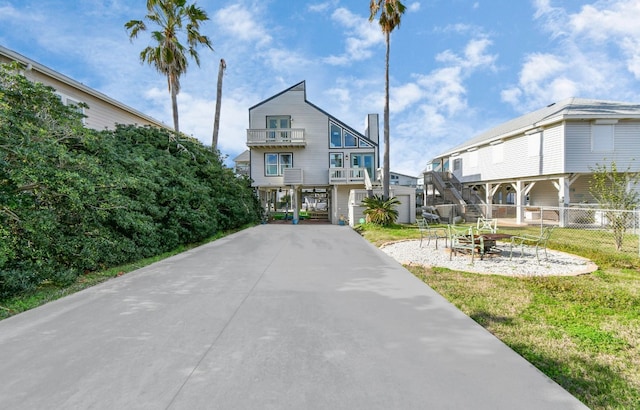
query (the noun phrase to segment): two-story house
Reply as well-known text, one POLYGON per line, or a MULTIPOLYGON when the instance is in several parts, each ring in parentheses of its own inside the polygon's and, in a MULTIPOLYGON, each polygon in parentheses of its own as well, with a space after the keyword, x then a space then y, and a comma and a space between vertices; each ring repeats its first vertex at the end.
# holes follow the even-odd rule
POLYGON ((84 123, 86 127, 98 130, 114 129, 116 124, 145 125, 163 128, 170 128, 161 122, 91 88, 16 52, 0 45, 0 63, 18 62, 22 68, 21 72, 29 81, 38 82, 52 87, 65 105, 76 105, 85 116, 84 123), (85 103, 88 107, 80 107, 78 103, 85 103))
MULTIPOLYGON (((595 166, 616 163, 618 169, 640 172, 640 104, 586 99, 570 98, 506 122, 438 155, 430 161, 425 170, 425 195, 446 195, 448 190, 462 191, 450 197, 453 202, 478 198, 485 204, 514 204, 517 211, 517 222, 523 222, 522 211, 525 205, 566 207, 573 203, 593 203, 594 199, 590 193, 590 180, 595 166)), ((488 206, 486 212, 491 214, 493 206, 488 206)))
POLYGON ((249 108, 249 128, 247 132, 247 145, 249 149, 249 158, 243 158, 241 162, 250 164, 250 177, 266 210, 273 212, 284 209, 297 222, 301 217, 327 221, 335 224, 342 223, 349 219, 350 194, 352 190, 371 188, 379 166, 379 127, 377 114, 367 115, 364 133, 358 131, 308 101, 306 97, 305 81, 303 81, 249 108))

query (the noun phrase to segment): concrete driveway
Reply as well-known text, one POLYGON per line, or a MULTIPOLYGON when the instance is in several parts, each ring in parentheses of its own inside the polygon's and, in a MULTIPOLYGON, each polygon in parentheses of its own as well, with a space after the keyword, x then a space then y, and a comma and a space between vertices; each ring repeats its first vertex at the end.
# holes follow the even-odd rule
POLYGON ((181 254, 65 298, 0 322, 0 408, 9 409, 516 409, 577 409, 586 407, 403 268, 348 227, 328 225, 260 225, 181 254))

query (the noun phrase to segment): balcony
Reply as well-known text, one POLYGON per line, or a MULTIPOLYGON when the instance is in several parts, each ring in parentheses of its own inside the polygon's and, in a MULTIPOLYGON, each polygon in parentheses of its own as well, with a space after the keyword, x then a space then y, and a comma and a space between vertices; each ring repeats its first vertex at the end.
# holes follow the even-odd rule
POLYGON ((329 183, 334 185, 359 184, 365 184, 365 176, 367 173, 366 168, 329 168, 329 183))
POLYGON ((306 147, 306 142, 304 133, 304 129, 247 129, 247 147, 253 147, 276 148, 287 147, 306 147))

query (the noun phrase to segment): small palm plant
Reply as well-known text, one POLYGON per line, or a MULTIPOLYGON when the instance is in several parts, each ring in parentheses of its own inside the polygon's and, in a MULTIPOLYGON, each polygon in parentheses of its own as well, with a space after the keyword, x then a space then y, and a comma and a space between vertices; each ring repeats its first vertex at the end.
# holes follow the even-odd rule
POLYGON ((387 226, 394 224, 398 217, 398 212, 396 208, 401 202, 395 197, 390 197, 389 199, 385 200, 382 195, 376 195, 364 198, 362 202, 366 208, 363 212, 366 218, 366 222, 376 224, 376 225, 387 226))

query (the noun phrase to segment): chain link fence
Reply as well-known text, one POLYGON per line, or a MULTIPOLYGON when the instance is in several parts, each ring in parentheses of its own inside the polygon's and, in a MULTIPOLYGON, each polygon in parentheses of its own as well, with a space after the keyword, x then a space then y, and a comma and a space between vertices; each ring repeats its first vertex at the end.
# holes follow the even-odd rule
POLYGON ((479 217, 485 217, 490 214, 492 218, 498 218, 498 226, 538 226, 542 227, 555 225, 560 228, 580 231, 580 238, 596 247, 605 247, 620 252, 640 257, 640 210, 625 210, 603 209, 591 204, 571 204, 565 207, 541 206, 523 206, 519 208, 514 205, 493 205, 440 205, 428 207, 423 207, 422 212, 438 215, 441 223, 448 224, 475 223, 479 217))

